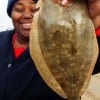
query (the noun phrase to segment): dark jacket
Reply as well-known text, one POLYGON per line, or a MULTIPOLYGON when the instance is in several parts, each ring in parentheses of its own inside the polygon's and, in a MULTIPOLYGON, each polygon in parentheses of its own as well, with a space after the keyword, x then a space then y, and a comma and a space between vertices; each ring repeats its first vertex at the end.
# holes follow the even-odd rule
POLYGON ((11 43, 12 36, 14 32, 15 31, 5 31, 0 33, 0 100, 64 100, 59 96, 52 90, 48 87, 42 79, 37 71, 33 62, 31 58, 29 53, 29 49, 25 50, 16 60, 14 57, 14 56, 11 43))
POLYGON ((96 64, 94 68, 93 74, 95 74, 100 73, 100 34, 98 37, 97 35, 97 39, 99 48, 99 53, 98 58, 96 64))

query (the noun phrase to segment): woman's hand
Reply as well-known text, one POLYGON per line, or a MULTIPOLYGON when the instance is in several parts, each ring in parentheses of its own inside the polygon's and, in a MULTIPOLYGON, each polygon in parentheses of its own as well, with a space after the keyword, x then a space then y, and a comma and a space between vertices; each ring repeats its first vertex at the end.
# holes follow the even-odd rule
POLYGON ((63 6, 65 6, 71 1, 73 0, 53 0, 54 2, 63 6))

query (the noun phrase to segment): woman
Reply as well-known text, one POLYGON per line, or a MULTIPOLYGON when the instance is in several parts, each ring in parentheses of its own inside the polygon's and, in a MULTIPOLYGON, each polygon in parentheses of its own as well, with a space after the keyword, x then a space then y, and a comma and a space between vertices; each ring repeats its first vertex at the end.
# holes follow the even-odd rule
POLYGON ((29 43, 29 32, 31 27, 32 19, 34 16, 35 12, 39 10, 39 8, 36 8, 36 4, 38 0, 9 0, 8 3, 7 12, 8 14, 11 18, 14 26, 14 30, 2 32, 0 34, 0 41, 1 39, 0 46, 0 100, 65 100, 59 96, 44 83, 46 82, 44 82, 39 74, 36 69, 34 63, 31 58, 29 52, 29 47, 28 49, 29 43))

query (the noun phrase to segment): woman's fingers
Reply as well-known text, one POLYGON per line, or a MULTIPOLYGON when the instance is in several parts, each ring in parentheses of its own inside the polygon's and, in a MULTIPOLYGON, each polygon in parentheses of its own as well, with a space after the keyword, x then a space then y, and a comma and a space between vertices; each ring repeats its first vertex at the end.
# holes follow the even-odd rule
POLYGON ((65 6, 71 1, 73 0, 53 0, 54 2, 63 6, 65 6))
POLYGON ((64 6, 68 4, 68 0, 62 0, 62 5, 64 5, 64 6))

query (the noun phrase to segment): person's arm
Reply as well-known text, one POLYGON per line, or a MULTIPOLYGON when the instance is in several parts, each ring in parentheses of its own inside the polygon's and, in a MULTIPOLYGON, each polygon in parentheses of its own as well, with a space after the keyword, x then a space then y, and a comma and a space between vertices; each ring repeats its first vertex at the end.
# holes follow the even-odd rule
POLYGON ((88 4, 90 16, 94 24, 95 29, 96 29, 100 28, 100 0, 88 0, 88 4))

